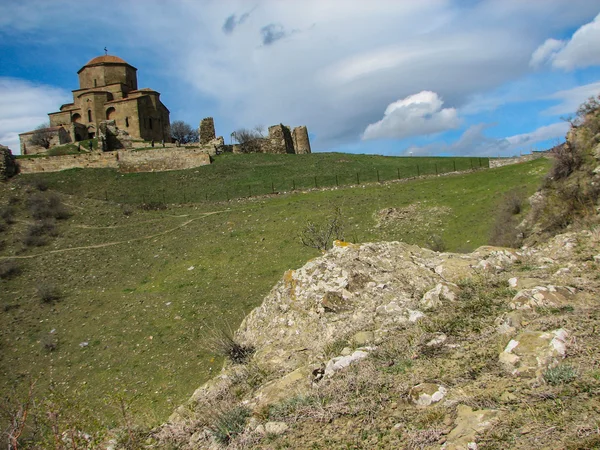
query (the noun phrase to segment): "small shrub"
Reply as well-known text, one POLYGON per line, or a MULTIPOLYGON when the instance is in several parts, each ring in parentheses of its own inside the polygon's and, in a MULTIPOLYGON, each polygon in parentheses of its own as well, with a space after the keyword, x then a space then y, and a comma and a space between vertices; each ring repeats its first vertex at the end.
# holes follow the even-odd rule
POLYGON ((575 146, 565 143, 565 144, 558 146, 553 149, 554 160, 554 164, 550 172, 550 177, 555 180, 565 179, 581 166, 584 160, 582 152, 575 146))
POLYGON ((9 279, 13 277, 18 275, 21 271, 20 266, 13 260, 7 259, 9 260, 4 260, 0 261, 0 279, 9 279))
POLYGON ((489 243, 492 245, 505 247, 518 248, 522 245, 523 236, 518 228, 520 220, 520 216, 523 206, 523 195, 517 190, 513 190, 506 194, 498 206, 496 216, 492 228, 489 243))
POLYGON ((48 244, 48 236, 55 237, 59 235, 54 222, 47 220, 42 220, 44 221, 39 221, 29 226, 23 239, 23 244, 28 247, 44 246, 48 244))
POLYGON ((36 189, 43 192, 43 191, 47 191, 49 187, 47 183, 44 179, 40 178, 36 178, 31 181, 31 185, 36 189))
POLYGON ((47 334, 41 339, 40 343, 43 349, 47 352, 53 352, 57 350, 59 345, 58 338, 56 334, 47 334))
POLYGON ((7 224, 13 224, 15 221, 14 217, 15 213, 15 211, 13 207, 9 205, 0 208, 0 216, 6 223, 7 224))
POLYGON ((223 411, 216 416, 210 429, 213 435, 218 442, 225 445, 229 444, 233 438, 243 432, 247 420, 251 413, 248 408, 242 406, 238 406, 229 410, 223 411))
POLYGON ((430 249, 437 252, 444 252, 447 248, 445 243, 441 237, 441 236, 437 235, 433 235, 429 237, 429 238, 426 245, 430 249))
POLYGON ((63 220, 69 218, 70 214, 69 212, 61 201, 59 195, 52 193, 54 194, 46 195, 40 194, 31 196, 28 201, 28 208, 33 218, 38 220, 52 218, 59 220, 63 220))
POLYGON ((148 202, 140 204, 140 209, 147 211, 156 211, 163 210, 167 209, 167 205, 165 203, 157 201, 150 201, 152 202, 148 202))
POLYGON ((321 223, 317 223, 310 221, 308 221, 304 229, 300 234, 300 240, 303 245, 323 251, 325 251, 331 248, 334 240, 343 240, 344 228, 341 211, 339 208, 336 208, 331 216, 321 223))
POLYGON ((37 295, 40 300, 44 303, 52 303, 61 299, 62 295, 59 289, 55 286, 51 284, 42 283, 37 285, 37 295))
POLYGON ((560 365, 553 368, 549 368, 544 372, 543 377, 546 382, 552 385, 566 384, 572 382, 577 376, 576 371, 569 365, 560 365))
POLYGON ((122 211, 124 215, 128 217, 132 215, 134 211, 133 207, 130 205, 129 205, 125 204, 127 205, 122 205, 122 211))
POLYGON ((232 362, 236 364, 245 364, 253 354, 255 350, 253 346, 244 345, 236 341, 231 330, 222 328, 215 328, 210 331, 210 335, 207 337, 206 342, 207 350, 215 354, 226 357, 232 362))

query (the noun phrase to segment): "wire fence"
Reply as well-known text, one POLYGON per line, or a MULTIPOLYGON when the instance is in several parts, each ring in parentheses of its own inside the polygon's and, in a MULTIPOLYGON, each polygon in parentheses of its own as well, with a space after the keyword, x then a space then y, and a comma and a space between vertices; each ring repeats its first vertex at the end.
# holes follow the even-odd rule
POLYGON ((129 204, 144 204, 149 205, 231 201, 235 199, 256 197, 298 191, 375 183, 381 183, 423 176, 439 175, 454 172, 460 172, 473 170, 486 169, 490 166, 488 158, 458 158, 417 164, 358 171, 350 173, 336 174, 323 174, 304 176, 272 178, 268 180, 245 182, 239 182, 222 187, 218 187, 199 178, 183 181, 163 187, 159 186, 151 192, 138 193, 134 192, 112 192, 108 190, 104 190, 103 200, 129 204))

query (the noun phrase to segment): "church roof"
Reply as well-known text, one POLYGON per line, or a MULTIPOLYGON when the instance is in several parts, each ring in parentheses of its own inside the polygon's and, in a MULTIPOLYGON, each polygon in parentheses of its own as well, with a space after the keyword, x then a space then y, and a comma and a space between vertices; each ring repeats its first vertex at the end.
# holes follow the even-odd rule
POLYGON ((135 69, 136 68, 132 66, 120 57, 112 55, 102 55, 94 58, 87 62, 78 72, 79 73, 85 68, 89 66, 94 66, 106 64, 122 64, 127 65, 135 69))
POLYGON ((85 66, 100 64, 105 63, 114 63, 129 64, 121 58, 113 55, 103 55, 94 58, 89 61, 85 66))

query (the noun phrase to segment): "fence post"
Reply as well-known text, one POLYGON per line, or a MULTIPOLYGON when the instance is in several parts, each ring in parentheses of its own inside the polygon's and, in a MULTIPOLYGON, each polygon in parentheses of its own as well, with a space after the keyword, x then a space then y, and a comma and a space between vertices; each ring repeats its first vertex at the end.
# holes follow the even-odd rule
POLYGON ((293 190, 295 191, 296 190, 295 179, 291 180, 293 181, 293 190))
POLYGON ((420 171, 418 163, 416 167, 417 167, 417 176, 420 176, 420 171))
POLYGON ((357 172, 356 174, 357 184, 360 184, 359 173, 357 172))
POLYGON ((248 185, 248 196, 250 197, 252 196, 251 191, 251 187, 252 186, 248 185))
POLYGON ((205 193, 205 200, 208 201, 208 193, 205 193))
POLYGON ((472 171, 474 167, 473 166, 473 161, 471 157, 470 159, 470 163, 472 171))
POLYGON ((143 193, 142 196, 142 203, 145 204, 146 203, 145 199, 145 195, 143 193))
POLYGON ((379 170, 376 170, 377 174, 377 181, 380 182, 380 179, 379 170))
POLYGON ((338 177, 337 173, 335 176, 336 182, 336 187, 339 186, 338 177))
POLYGON ((105 200, 108 201, 108 197, 107 190, 105 190, 105 200))
POLYGON ((226 192, 226 197, 228 202, 230 200, 229 193, 228 189, 226 192))
POLYGON ((438 168, 437 163, 434 163, 435 167, 435 170, 437 176, 438 174, 438 168))
POLYGON ((398 167, 397 170, 398 180, 400 180, 400 170, 398 167))
POLYGON ((453 165, 455 173, 456 171, 456 162, 457 161, 453 160, 453 165))
POLYGON ((314 176, 315 189, 316 188, 318 188, 317 181, 317 176, 314 176))
POLYGON ((482 162, 480 157, 479 160, 479 167, 482 167, 482 162))
POLYGON ((273 181, 271 182, 272 188, 272 192, 274 195, 275 192, 274 185, 273 181))

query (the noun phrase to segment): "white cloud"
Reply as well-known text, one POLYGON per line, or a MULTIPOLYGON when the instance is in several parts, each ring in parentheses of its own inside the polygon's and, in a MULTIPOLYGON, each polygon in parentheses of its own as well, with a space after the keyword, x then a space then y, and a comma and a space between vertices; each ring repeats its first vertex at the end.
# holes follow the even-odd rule
POLYGON ((363 140, 389 138, 400 139, 412 136, 428 135, 456 128, 460 125, 461 121, 455 108, 442 108, 443 102, 435 92, 423 91, 392 103, 388 105, 381 120, 367 126, 363 134, 363 140))
POLYGON ((590 97, 600 95, 600 81, 598 82, 592 83, 565 90, 559 91, 547 97, 547 98, 560 100, 560 103, 543 111, 545 114, 554 115, 565 115, 575 113, 580 105, 590 97))
POLYGON ((556 57, 556 54, 560 51, 565 47, 566 43, 565 41, 549 38, 540 46, 535 50, 531 58, 530 63, 531 67, 537 68, 547 63, 556 57))
POLYGON ((505 139, 510 143, 512 147, 521 147, 544 141, 551 139, 560 139, 564 138, 571 125, 566 122, 558 122, 552 124, 540 127, 533 131, 528 133, 520 134, 509 137, 505 139))
POLYGON ((538 67, 544 64, 549 63, 553 67, 568 70, 596 65, 600 65, 600 14, 598 14, 593 21, 582 26, 572 35, 571 39, 564 41, 553 39, 548 39, 539 47, 534 52, 530 61, 531 67, 538 67))
MULTIPOLYGON (((424 146, 413 146, 406 149, 403 153, 416 155, 436 155, 440 154, 470 156, 513 156, 522 153, 528 153, 535 148, 537 144, 554 139, 563 139, 569 127, 567 123, 560 122, 540 127, 530 132, 503 138, 490 137, 485 134, 485 130, 493 126, 492 124, 477 124, 470 127, 464 132, 458 140, 450 144, 442 143, 435 143, 424 146)), ((547 148, 552 145, 544 145, 542 149, 547 148)))
POLYGON ((0 144, 8 146, 15 153, 19 153, 19 141, 18 134, 32 130, 37 126, 48 121, 47 113, 57 111, 60 105, 69 101, 69 93, 51 86, 33 84, 23 80, 0 77, 0 144))

